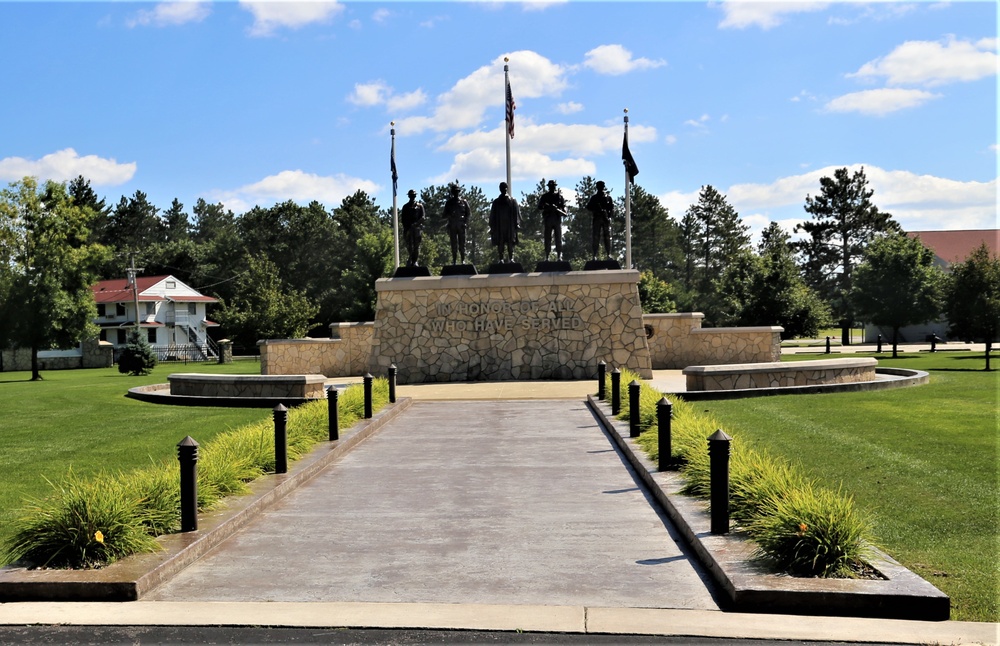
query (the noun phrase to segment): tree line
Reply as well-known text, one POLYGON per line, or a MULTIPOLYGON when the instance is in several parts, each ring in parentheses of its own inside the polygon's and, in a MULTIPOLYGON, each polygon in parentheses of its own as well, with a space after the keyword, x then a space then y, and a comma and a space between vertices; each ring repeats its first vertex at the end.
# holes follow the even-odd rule
MULTIPOLYGON (((221 302, 212 314, 237 346, 252 352, 258 339, 326 336, 330 322, 372 320, 375 310, 375 280, 393 273, 392 213, 361 190, 346 197, 332 210, 315 200, 304 206, 288 200, 268 207, 256 206, 241 214, 200 199, 189 209, 176 199, 162 211, 140 190, 112 205, 95 192, 86 178, 40 184, 29 176, 0 192, 0 347, 63 348, 95 332, 88 286, 101 279, 121 278, 132 255, 147 275, 170 274, 221 302)), ((948 314, 958 335, 992 341, 997 329, 961 323, 969 317, 997 321, 1000 309, 1000 260, 978 252, 945 280, 921 245, 909 244, 897 222, 875 205, 862 168, 852 174, 844 168, 821 180, 818 194, 806 196, 804 208, 811 218, 797 227, 795 241, 773 221, 754 247, 746 226, 725 195, 707 184, 678 220, 640 185, 631 185, 632 261, 641 274, 640 295, 646 312, 701 311, 708 326, 781 325, 786 338, 812 336, 834 322, 846 330, 860 320, 897 328, 948 314), (988 314, 962 314, 970 306, 969 289, 985 295, 977 307, 988 314), (901 295, 901 286, 911 283, 918 294, 901 295)), ((417 191, 427 213, 419 262, 436 274, 451 258, 443 211, 449 186, 432 184, 417 191)), ((577 270, 590 258, 591 220, 585 205, 595 190, 596 179, 586 176, 575 185, 564 222, 563 257, 577 270)), ((489 243, 490 198, 478 187, 458 184, 472 211, 467 233, 467 260, 481 268, 497 258, 489 243)), ((520 198, 522 224, 516 259, 528 269, 543 259, 543 218, 536 204, 547 188, 545 177, 520 198)), ((625 255, 624 196, 615 196, 612 254, 622 263, 625 255)))

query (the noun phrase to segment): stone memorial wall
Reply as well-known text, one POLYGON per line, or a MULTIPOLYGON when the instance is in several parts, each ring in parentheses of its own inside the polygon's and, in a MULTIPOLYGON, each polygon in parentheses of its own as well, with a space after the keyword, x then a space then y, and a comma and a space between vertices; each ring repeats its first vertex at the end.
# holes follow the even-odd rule
POLYGON ((593 379, 598 361, 633 370, 645 378, 651 378, 651 364, 637 288, 639 273, 635 270, 404 278, 380 279, 376 284, 378 303, 368 371, 384 375, 391 364, 396 364, 398 383, 480 380, 593 379))

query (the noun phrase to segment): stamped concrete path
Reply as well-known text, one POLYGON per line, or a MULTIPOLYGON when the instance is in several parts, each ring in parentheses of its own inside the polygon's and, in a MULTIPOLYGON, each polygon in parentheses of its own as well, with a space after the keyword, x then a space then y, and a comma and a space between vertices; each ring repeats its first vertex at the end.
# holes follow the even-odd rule
POLYGON ((669 522, 654 509, 586 406, 578 400, 417 402, 395 421, 264 514, 257 521, 144 599, 164 601, 334 601, 642 607, 718 610, 703 573, 683 549, 669 522))

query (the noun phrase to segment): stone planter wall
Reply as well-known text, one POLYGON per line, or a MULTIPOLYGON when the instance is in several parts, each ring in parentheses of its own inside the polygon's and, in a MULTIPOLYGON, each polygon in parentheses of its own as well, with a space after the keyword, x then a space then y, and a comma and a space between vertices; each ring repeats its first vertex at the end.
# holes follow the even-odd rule
POLYGON ((267 376, 263 375, 213 375, 198 373, 175 373, 168 375, 171 395, 225 398, 289 397, 293 398, 322 399, 326 397, 324 376, 312 374, 267 376))
MULTIPOLYGON (((38 361, 40 370, 55 370, 112 367, 114 352, 112 343, 94 339, 85 340, 82 344, 82 350, 71 352, 40 352, 38 361)), ((2 369, 6 372, 31 370, 31 352, 29 348, 19 348, 2 350, 2 369)))
POLYGON ((776 326, 718 328, 702 328, 703 313, 678 313, 674 314, 643 314, 643 321, 650 333, 649 344, 653 369, 681 369, 693 365, 710 365, 772 362, 780 360, 780 335, 783 329, 776 326))
POLYGON ((378 279, 376 286, 378 301, 369 372, 383 375, 391 364, 396 364, 398 383, 478 380, 593 379, 598 361, 631 369, 648 379, 651 375, 651 364, 637 291, 638 271, 616 271, 547 273, 378 279))
POLYGON ((688 391, 734 390, 870 382, 875 380, 876 358, 846 358, 826 360, 764 363, 737 365, 689 366, 683 370, 688 391))

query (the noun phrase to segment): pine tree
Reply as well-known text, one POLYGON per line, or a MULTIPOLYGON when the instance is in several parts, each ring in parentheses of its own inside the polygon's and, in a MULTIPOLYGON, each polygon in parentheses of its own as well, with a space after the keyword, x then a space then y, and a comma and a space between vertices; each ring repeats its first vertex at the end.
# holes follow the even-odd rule
POLYGON ((902 230, 890 214, 882 211, 871 201, 874 191, 869 188, 863 167, 851 175, 846 167, 835 170, 834 178, 822 177, 820 193, 815 198, 807 195, 805 209, 813 218, 795 227, 795 232, 804 232, 808 238, 795 244, 800 255, 807 282, 829 302, 842 327, 842 343, 849 346, 851 329, 855 317, 849 297, 853 283, 853 269, 860 262, 866 246, 877 237, 902 230))
MULTIPOLYGON (((632 259, 634 268, 643 271, 649 270, 657 279, 666 280, 675 275, 678 269, 683 263, 683 257, 681 252, 679 227, 662 205, 657 197, 647 192, 639 185, 631 184, 630 202, 632 223, 632 259)), ((619 206, 624 213, 624 197, 620 197, 619 206)))

